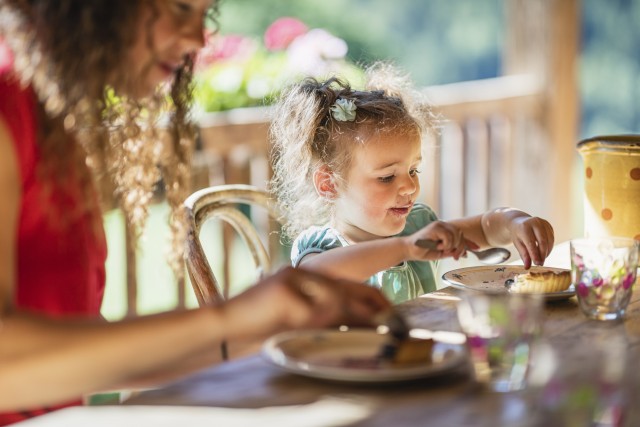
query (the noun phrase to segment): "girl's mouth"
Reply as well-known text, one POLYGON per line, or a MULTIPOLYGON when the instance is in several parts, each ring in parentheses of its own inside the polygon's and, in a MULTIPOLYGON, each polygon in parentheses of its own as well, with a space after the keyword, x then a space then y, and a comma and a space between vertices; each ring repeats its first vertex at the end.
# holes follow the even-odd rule
POLYGON ((396 207, 390 209, 391 213, 398 216, 403 216, 408 215, 409 211, 410 211, 410 207, 396 207))

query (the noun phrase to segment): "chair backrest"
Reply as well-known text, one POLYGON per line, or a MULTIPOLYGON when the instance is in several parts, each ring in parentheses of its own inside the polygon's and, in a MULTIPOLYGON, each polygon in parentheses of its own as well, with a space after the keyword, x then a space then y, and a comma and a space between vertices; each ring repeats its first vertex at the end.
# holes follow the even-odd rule
POLYGON ((254 205, 264 208, 271 218, 278 218, 277 208, 266 191, 250 185, 234 184, 215 186, 196 191, 185 200, 189 228, 187 237, 185 257, 186 267, 198 302, 201 306, 224 301, 229 296, 228 281, 222 286, 215 276, 208 261, 200 239, 201 226, 209 219, 216 218, 231 225, 239 235, 247 246, 253 258, 254 262, 261 275, 271 270, 271 261, 267 250, 261 239, 258 231, 252 222, 239 207, 243 205, 254 205))

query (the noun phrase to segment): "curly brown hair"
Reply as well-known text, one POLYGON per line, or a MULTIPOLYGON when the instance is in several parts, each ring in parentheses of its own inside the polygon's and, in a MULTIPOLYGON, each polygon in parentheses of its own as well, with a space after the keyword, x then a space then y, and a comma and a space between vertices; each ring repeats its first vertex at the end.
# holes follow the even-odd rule
MULTIPOLYGON (((40 139, 43 162, 38 173, 51 183, 67 180, 68 170, 76 171, 86 197, 76 213, 96 212, 95 189, 112 189, 114 194, 103 192, 103 202, 109 202, 115 196, 137 236, 146 219, 148 206, 157 183, 163 181, 171 211, 172 249, 169 262, 179 279, 183 274, 182 256, 185 227, 182 203, 190 190, 190 166, 195 130, 188 117, 192 96, 193 58, 185 58, 170 87, 144 99, 133 99, 118 91, 131 83, 126 56, 136 38, 143 5, 148 4, 155 13, 147 24, 148 32, 159 14, 155 0, 0 0, 0 34, 14 54, 14 71, 24 85, 31 85, 38 97, 41 127, 40 139), (168 116, 165 127, 158 124, 168 116)), ((218 2, 214 0, 211 4, 210 16, 215 24, 218 2)), ((96 226, 101 226, 102 216, 94 215, 96 226)))
POLYGON ((270 183, 270 189, 276 195, 282 218, 284 236, 292 239, 308 227, 315 225, 324 225, 331 219, 333 206, 330 201, 317 194, 313 178, 315 171, 322 167, 328 167, 335 179, 343 180, 349 168, 354 147, 373 139, 377 135, 393 134, 422 136, 434 129, 435 117, 423 95, 412 87, 409 77, 389 63, 379 62, 367 67, 365 90, 354 90, 347 82, 335 77, 322 82, 312 78, 308 78, 287 88, 280 97, 274 108, 270 131, 274 175, 270 183), (337 120, 330 111, 338 99, 353 101, 356 108, 356 118, 352 121, 337 120))

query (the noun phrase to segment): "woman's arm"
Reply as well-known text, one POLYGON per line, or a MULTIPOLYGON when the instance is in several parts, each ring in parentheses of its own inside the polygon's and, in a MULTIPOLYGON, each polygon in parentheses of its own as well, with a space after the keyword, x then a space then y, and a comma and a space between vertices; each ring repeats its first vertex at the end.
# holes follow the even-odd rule
POLYGON ((338 282, 291 267, 270 277, 223 305, 179 312, 172 312, 109 324, 76 320, 60 321, 16 311, 6 311, 1 315, 0 344, 0 411, 58 403, 90 392, 118 388, 128 384, 139 385, 141 380, 158 379, 166 380, 188 371, 202 367, 208 361, 205 353, 217 351, 221 340, 242 340, 263 337, 282 330, 301 327, 320 327, 335 324, 364 324, 378 311, 388 308, 389 304, 376 289, 351 282, 338 282))
POLYGON ((165 314, 112 324, 103 324, 75 321, 65 322, 18 312, 3 312, 0 339, 0 410, 14 410, 20 408, 52 404, 75 398, 89 392, 117 387, 145 374, 150 374, 163 367, 180 364, 182 360, 207 349, 215 350, 215 344, 224 334, 221 313, 212 309, 200 309, 188 312, 165 314))

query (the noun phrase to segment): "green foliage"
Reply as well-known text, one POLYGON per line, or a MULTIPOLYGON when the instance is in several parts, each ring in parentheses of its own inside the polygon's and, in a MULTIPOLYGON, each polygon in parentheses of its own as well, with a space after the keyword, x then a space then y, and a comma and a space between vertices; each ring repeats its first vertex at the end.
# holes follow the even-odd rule
POLYGON ((292 16, 304 21, 310 28, 324 28, 346 41, 349 47, 348 58, 357 63, 366 64, 378 59, 392 60, 409 72, 417 84, 427 85, 498 76, 504 28, 502 0, 401 0, 397 1, 379 0, 250 0, 226 0, 221 5, 220 28, 222 33, 250 34, 259 38, 272 21, 281 16, 292 16))
POLYGON ((267 27, 263 43, 260 38, 252 34, 219 34, 208 37, 207 44, 200 54, 197 63, 195 77, 195 99, 201 109, 211 112, 270 104, 285 86, 293 82, 309 76, 321 79, 336 76, 346 79, 355 87, 359 86, 363 79, 363 70, 345 56, 348 49, 346 42, 323 29, 310 28, 298 19, 279 19, 267 27))
POLYGON ((195 94, 196 102, 206 111, 220 111, 235 108, 257 106, 269 103, 269 99, 275 94, 277 89, 282 83, 280 79, 286 58, 283 52, 267 53, 263 48, 245 63, 226 63, 211 67, 198 74, 196 78, 196 85, 198 89, 195 94), (247 86, 252 81, 264 84, 265 90, 253 95, 247 86))
POLYGON ((640 1, 636 0, 625 1, 617 0, 604 2, 597 0, 583 0, 583 22, 582 51, 580 61, 580 82, 582 101, 582 118, 581 137, 585 138, 597 135, 640 132, 640 30, 637 24, 640 19, 640 1))
MULTIPOLYGON (((220 27, 222 33, 249 34, 260 38, 271 22, 282 16, 296 16, 310 27, 324 28, 346 41, 349 47, 348 56, 353 62, 367 64, 376 59, 392 60, 408 71, 418 85, 431 85, 498 76, 501 72, 501 59, 505 34, 504 0, 245 0, 224 0, 221 6, 220 27)), ((640 132, 640 40, 640 0, 581 0, 583 35, 578 75, 582 108, 581 136, 585 137, 600 134, 640 132)))

